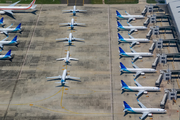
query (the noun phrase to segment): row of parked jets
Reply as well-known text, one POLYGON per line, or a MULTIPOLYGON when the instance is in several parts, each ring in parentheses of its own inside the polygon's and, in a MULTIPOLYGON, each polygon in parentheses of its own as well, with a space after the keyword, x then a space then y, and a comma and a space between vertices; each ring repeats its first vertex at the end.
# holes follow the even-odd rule
MULTIPOLYGON (((50 77, 47 77, 47 79, 51 79, 55 80, 57 79, 57 80, 61 79, 61 81, 60 82, 56 82, 56 83, 60 83, 62 84, 56 87, 63 87, 61 86, 67 87, 69 87, 64 84, 67 83, 66 80, 79 81, 74 79, 81 79, 78 77, 73 77, 69 75, 68 76, 67 69, 64 69, 63 73, 62 74, 62 75, 50 77)), ((80 41, 80 42, 84 40, 85 39, 79 38, 77 38, 73 37, 72 33, 69 33, 69 38, 65 37, 67 38, 60 38, 56 39, 57 42, 61 42, 68 43, 67 47, 68 46, 74 46, 73 44, 74 42, 72 41, 80 41), (68 42, 63 42, 66 41, 68 42)), ((62 58, 55 59, 58 61, 64 61, 66 65, 70 64, 70 61, 78 61, 78 59, 76 58, 72 58, 70 57, 70 53, 71 52, 67 51, 66 57, 62 58)), ((69 27, 70 25, 70 30, 74 30, 74 27, 77 26, 82 25, 86 25, 83 23, 75 23, 74 19, 72 18, 70 23, 61 23, 58 25, 65 25, 69 27)), ((76 12, 77 13, 80 12, 84 12, 87 10, 80 10, 76 9, 76 6, 74 6, 72 10, 63 10, 63 12, 68 13, 73 13, 73 16, 77 16, 76 12)))
MULTIPOLYGON (((0 41, 0 45, 1 51, 3 50, 4 46, 17 46, 18 48, 19 41, 18 43, 17 35, 10 41, 5 41, 8 39, 9 35, 9 33, 20 32, 21 34, 22 30, 21 23, 16 27, 14 28, 10 28, 14 25, 12 24, 9 26, 5 28, 3 27, 5 26, 4 22, 4 18, 2 17, 0 20, 0 26, 1 24, 2 28, 0 28, 0 33, 2 33, 6 35, 7 37, 4 39, 0 41)), ((36 0, 34 0, 27 6, 14 6, 20 2, 21 1, 19 1, 8 6, 0 6, 0 14, 9 14, 13 15, 13 12, 16 11, 24 10, 35 9, 36 5, 34 5, 36 0)), ((11 49, 4 55, 0 55, 0 60, 8 60, 12 61, 13 57, 14 59, 14 54, 11 53, 11 49)))
POLYGON ((153 56, 153 54, 148 52, 137 52, 133 49, 131 48, 135 45, 140 43, 141 42, 147 42, 151 41, 148 39, 138 38, 134 38, 130 35, 135 31, 147 29, 147 27, 143 26, 133 26, 128 22, 130 22, 137 19, 142 19, 146 16, 140 15, 131 15, 125 11, 125 13, 128 15, 121 15, 116 9, 117 27, 118 31, 123 30, 128 30, 129 32, 128 34, 130 38, 123 38, 118 32, 118 40, 119 44, 122 43, 130 43, 130 45, 131 53, 127 52, 125 52, 120 46, 119 49, 119 54, 120 58, 123 57, 133 57, 132 62, 133 68, 126 68, 124 64, 120 62, 120 70, 121 74, 126 73, 124 72, 131 73, 135 73, 137 74, 133 75, 135 77, 134 80, 136 86, 128 86, 122 79, 121 82, 121 89, 123 94, 126 91, 134 92, 138 92, 138 94, 134 94, 137 96, 137 101, 139 105, 142 108, 133 108, 128 105, 125 101, 123 101, 123 105, 124 109, 123 112, 125 112, 125 115, 129 113, 136 114, 144 114, 140 117, 138 118, 142 119, 145 119, 147 116, 152 117, 153 114, 162 114, 166 113, 166 111, 165 109, 155 108, 148 108, 143 105, 138 99, 141 95, 145 93, 146 94, 149 92, 156 92, 160 91, 160 87, 143 86, 136 81, 136 80, 140 75, 144 75, 146 73, 153 73, 158 71, 156 69, 148 68, 140 68, 136 65, 133 63, 138 59, 144 57, 149 57, 153 56), (121 19, 127 19, 127 24, 130 26, 125 26, 121 25, 119 21, 117 21, 121 19))

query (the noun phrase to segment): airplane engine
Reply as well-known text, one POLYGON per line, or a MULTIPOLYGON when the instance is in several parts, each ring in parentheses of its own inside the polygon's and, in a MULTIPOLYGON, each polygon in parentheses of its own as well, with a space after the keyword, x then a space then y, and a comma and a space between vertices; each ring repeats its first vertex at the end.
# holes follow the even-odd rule
POLYGON ((138 29, 135 29, 135 32, 138 32, 138 29))
POLYGON ((137 42, 135 43, 139 45, 140 43, 141 42, 137 42))
POLYGON ((145 73, 141 73, 141 75, 145 75, 145 73))
POLYGON ((153 115, 154 114, 150 113, 149 112, 148 117, 152 117, 153 115))
POLYGON ((136 19, 137 18, 133 18, 134 22, 136 19))
POLYGON ((145 91, 142 93, 147 94, 148 94, 148 91, 145 91))
POLYGON ((4 11, 0 11, 0 14, 5 14, 5 12, 4 11))

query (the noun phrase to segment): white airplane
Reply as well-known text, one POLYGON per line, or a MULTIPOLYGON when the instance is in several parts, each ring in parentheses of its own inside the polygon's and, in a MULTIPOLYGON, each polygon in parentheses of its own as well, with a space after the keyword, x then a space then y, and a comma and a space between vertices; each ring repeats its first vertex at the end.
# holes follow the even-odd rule
POLYGON ((68 61, 72 61, 70 60, 74 61, 78 61, 78 59, 69 57, 70 56, 70 52, 68 51, 67 50, 67 54, 65 58, 59 58, 55 60, 60 61, 64 60, 66 64, 71 63, 68 61))
POLYGON ((73 9, 69 10, 63 10, 63 12, 68 12, 73 13, 73 16, 76 16, 76 13, 88 11, 86 10, 82 10, 76 9, 76 6, 74 4, 73 9))
POLYGON ((157 71, 157 70, 150 68, 140 68, 138 67, 132 62, 134 68, 126 68, 120 61, 120 65, 119 68, 120 66, 120 71, 121 73, 126 72, 132 73, 136 73, 136 74, 132 76, 136 77, 133 79, 135 79, 140 75, 145 75, 145 73, 149 72, 147 73, 152 73, 157 71))
POLYGON ((130 26, 122 26, 117 20, 117 27, 118 31, 123 30, 128 30, 129 32, 129 34, 131 34, 135 31, 136 32, 139 30, 144 30, 148 28, 144 26, 133 26, 129 23, 126 23, 130 26))
POLYGON ((129 38, 123 38, 118 32, 118 40, 119 44, 123 42, 124 43, 132 43, 130 44, 131 46, 132 47, 137 44, 139 45, 141 41, 142 42, 150 42, 150 40, 149 39, 141 38, 136 38, 132 37, 129 33, 128 36, 129 34, 129 38))
POLYGON ((12 23, 9 27, 5 28, 0 28, 0 33, 2 33, 6 35, 7 37, 9 32, 14 32, 21 31, 21 27, 22 29, 21 24, 21 23, 15 28, 9 28, 13 25, 12 23))
POLYGON ((71 44, 75 42, 71 42, 73 41, 80 41, 85 39, 78 38, 74 38, 72 34, 73 33, 69 33, 69 38, 65 37, 67 38, 59 38, 55 40, 62 41, 67 41, 69 42, 65 42, 63 43, 68 43, 69 46, 73 45, 71 44))
POLYGON ((124 51, 120 46, 119 48, 119 55, 120 57, 124 56, 129 57, 135 57, 131 60, 134 60, 131 62, 134 62, 138 59, 143 59, 141 58, 145 56, 148 57, 153 56, 153 54, 148 52, 137 52, 131 48, 130 48, 132 52, 133 53, 125 52, 124 51))
POLYGON ((28 5, 30 6, 23 6, 25 7, 21 6, 14 6, 20 2, 21 1, 19 1, 8 6, 0 6, 0 14, 3 14, 8 13, 12 15, 13 15, 13 11, 19 10, 17 11, 22 10, 24 10, 35 9, 37 5, 34 5, 36 0, 34 0, 31 2, 32 3, 28 5))
POLYGON ((121 15, 116 9, 116 16, 117 20, 120 19, 129 19, 127 21, 128 23, 132 21, 133 19, 135 21, 137 19, 141 19, 145 17, 146 16, 140 15, 131 15, 125 11, 125 13, 128 15, 121 15))
POLYGON ((58 25, 65 25, 70 26, 71 30, 73 30, 75 26, 77 26, 86 25, 83 23, 75 23, 73 17, 71 20, 71 23, 61 23, 58 25))
POLYGON ((10 50, 4 55, 0 55, 0 60, 10 60, 12 62, 13 57, 14 59, 14 54, 11 54, 11 50, 10 50))
POLYGON ((126 115, 127 113, 138 114, 143 114, 141 118, 140 116, 139 118, 144 120, 147 116, 150 117, 152 117, 154 113, 155 114, 166 114, 166 110, 165 109, 157 108, 147 108, 138 100, 137 99, 139 106, 142 108, 131 108, 124 100, 123 103, 124 103, 123 108, 124 106, 123 113, 124 111, 126 115))
POLYGON ((61 85, 57 87, 63 87, 61 86, 69 87, 65 85, 67 79, 72 79, 70 80, 75 79, 81 79, 79 77, 75 77, 67 76, 67 72, 66 68, 63 72, 62 76, 58 75, 60 76, 46 77, 49 79, 61 79, 61 81, 59 82, 55 82, 57 83, 61 83, 61 85))
POLYGON ((17 37, 17 34, 11 41, 7 41, 5 40, 9 37, 7 37, 4 39, 0 41, 0 47, 3 51, 3 47, 6 46, 14 46, 14 44, 17 48, 19 43, 17 37))
POLYGON ((139 96, 143 94, 143 93, 146 94, 149 92, 154 92, 162 90, 161 89, 157 87, 144 86, 140 85, 134 78, 135 84, 138 86, 129 86, 122 80, 121 79, 121 84, 122 88, 121 86, 122 93, 125 91, 138 92, 138 94, 134 94, 138 97, 137 98, 141 97, 139 96))

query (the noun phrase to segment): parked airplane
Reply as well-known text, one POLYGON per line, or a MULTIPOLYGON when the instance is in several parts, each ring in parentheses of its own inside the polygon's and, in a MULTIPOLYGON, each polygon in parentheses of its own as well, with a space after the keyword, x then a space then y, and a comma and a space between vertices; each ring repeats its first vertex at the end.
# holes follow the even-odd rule
POLYGON ((142 108, 131 108, 124 100, 123 103, 124 103, 123 108, 124 106, 123 112, 125 112, 125 114, 131 113, 134 114, 143 114, 141 118, 140 116, 139 118, 144 120, 147 116, 150 117, 152 117, 154 113, 155 114, 165 114, 166 112, 166 110, 165 109, 157 108, 147 108, 138 100, 137 99, 139 106, 142 108))
POLYGON ((130 26, 122 26, 117 20, 117 27, 118 31, 123 30, 128 30, 130 35, 131 34, 135 31, 137 32, 139 30, 144 30, 148 28, 144 26, 133 26, 129 23, 126 23, 130 26))
POLYGON ((143 38, 145 39, 142 38, 135 38, 133 37, 129 34, 128 34, 130 38, 123 38, 118 32, 118 40, 119 44, 123 42, 123 43, 127 42, 128 43, 132 43, 130 44, 131 46, 132 47, 137 44, 140 44, 140 42, 150 42, 150 40, 148 39, 143 38))
POLYGON ((135 21, 137 19, 141 19, 145 17, 142 15, 131 15, 125 11, 125 13, 128 15, 121 15, 116 9, 116 16, 117 20, 120 19, 129 19, 126 21, 131 22, 133 19, 135 21))
POLYGON ((137 73, 133 76, 136 78, 134 78, 135 80, 138 76, 143 75, 147 72, 150 73, 156 72, 156 70, 151 68, 141 68, 137 67, 134 63, 132 63, 134 68, 126 68, 120 61, 120 65, 119 68, 120 66, 120 71, 121 73, 126 72, 133 73, 137 73))
POLYGON ((134 63, 137 59, 141 58, 139 59, 142 59, 143 56, 150 57, 148 56, 153 56, 153 54, 148 52, 137 52, 131 48, 130 48, 132 52, 133 53, 125 52, 124 51, 120 46, 119 49, 119 55, 120 57, 124 56, 131 57, 135 57, 132 59, 134 63))
POLYGON ((12 62, 13 57, 14 59, 14 54, 11 54, 11 50, 10 50, 4 55, 0 55, 0 60, 10 60, 12 62))
POLYGON ((61 81, 59 82, 55 82, 57 83, 61 83, 61 85, 57 87, 63 87, 61 86, 69 87, 65 85, 67 79, 72 79, 70 80, 75 79, 81 79, 79 77, 75 77, 67 76, 67 72, 66 68, 63 72, 62 76, 58 75, 60 76, 46 77, 49 79, 61 79, 61 81))
POLYGON ((66 64, 67 64, 71 63, 69 61, 73 60, 71 61, 78 61, 78 59, 69 57, 70 55, 69 51, 67 51, 67 54, 65 58, 59 58, 55 60, 60 61, 64 60, 66 64))
POLYGON ((7 37, 4 39, 0 41, 0 47, 3 51, 3 47, 6 46, 14 46, 14 44, 17 48, 19 43, 17 37, 17 34, 11 41, 7 41, 5 40, 9 37, 7 37))
POLYGON ((69 33, 69 38, 65 37, 67 38, 60 38, 55 40, 62 41, 67 41, 69 42, 65 42, 63 43, 68 43, 69 46, 71 46, 73 42, 71 41, 80 41, 85 39, 78 38, 74 38, 72 34, 73 33, 69 33))
POLYGON ((144 93, 147 94, 149 92, 153 92, 160 91, 160 88, 156 87, 143 86, 141 85, 134 79, 135 83, 137 86, 129 86, 122 80, 121 79, 121 84, 122 88, 121 86, 122 93, 125 91, 138 92, 138 94, 134 94, 137 96, 138 99, 140 96, 141 95, 144 93))
POLYGON ((14 6, 20 2, 21 1, 19 1, 8 6, 0 6, 0 14, 3 14, 8 13, 12 15, 13 15, 13 11, 19 10, 17 11, 22 10, 24 10, 35 9, 37 5, 34 5, 36 0, 34 0, 31 2, 32 3, 28 5, 30 6, 23 6, 25 7, 21 6, 14 6))
POLYGON ((14 32, 21 31, 21 23, 15 28, 9 28, 13 25, 12 23, 9 27, 5 28, 0 28, 0 33, 2 33, 6 35, 7 37, 9 32, 14 32))
POLYGON ((74 4, 73 9, 69 10, 63 10, 63 12, 68 12, 73 13, 73 16, 76 16, 76 13, 80 12, 84 12, 88 10, 82 10, 76 9, 76 6, 74 4))
POLYGON ((86 25, 83 23, 75 23, 73 17, 71 20, 71 23, 61 23, 58 25, 65 25, 70 26, 71 30, 73 30, 75 26, 77 26, 86 25))

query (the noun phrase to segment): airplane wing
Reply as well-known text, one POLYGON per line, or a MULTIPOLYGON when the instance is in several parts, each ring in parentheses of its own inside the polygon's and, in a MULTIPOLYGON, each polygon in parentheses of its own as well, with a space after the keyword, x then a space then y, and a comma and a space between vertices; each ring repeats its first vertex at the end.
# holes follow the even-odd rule
POLYGON ((131 24, 127 22, 128 25, 131 26, 133 26, 131 24))
POLYGON ((86 12, 88 10, 76 10, 76 12, 86 12))
POLYGON ((140 74, 144 73, 141 71, 137 71, 135 75, 135 80, 140 74))
POLYGON ((7 37, 8 35, 7 31, 2 31, 7 37))
POLYGON ((78 61, 78 59, 74 58, 68 58, 71 60, 78 61))
POLYGON ((72 40, 83 40, 85 39, 79 38, 72 38, 72 40))
POLYGON ((132 53, 136 53, 136 51, 134 49, 130 48, 132 53))
POLYGON ((137 100, 139 105, 140 105, 141 108, 147 108, 138 100, 137 100))
POLYGON ((74 25, 85 25, 85 23, 74 23, 74 25))
POLYGON ((133 67, 136 68, 140 68, 137 66, 132 62, 133 67))
POLYGON ((13 24, 11 24, 11 25, 6 28, 10 28, 13 24))
POLYGON ((77 77, 66 76, 67 79, 79 79, 81 78, 77 77))
POLYGON ((128 32, 129 38, 134 39, 134 37, 132 37, 128 32))
POLYGON ((46 78, 53 79, 58 79, 59 78, 60 80, 61 76, 60 75, 58 76, 48 77, 46 78))
POLYGON ((67 38, 59 38, 57 39, 56 40, 64 41, 69 39, 67 38))
POLYGON ((135 55, 133 59, 132 58, 133 62, 137 60, 138 58, 142 58, 143 57, 139 55, 135 55))
POLYGON ((132 28, 134 29, 130 29, 129 34, 131 34, 135 31, 137 31, 137 29, 136 29, 132 28))
POLYGON ((138 87, 142 87, 141 83, 140 85, 134 78, 135 83, 138 87))
POLYGON ((1 52, 3 49, 3 44, 0 44, 1 52))
POLYGON ((7 37, 2 40, 0 41, 4 41, 9 37, 7 37))
POLYGON ((139 118, 143 120, 143 119, 150 113, 146 112, 143 112, 143 113, 142 117, 139 118))
POLYGON ((126 11, 124 12, 128 15, 131 15, 126 11))
POLYGON ((136 43, 138 41, 134 41, 130 44, 131 46, 132 48, 136 43))
POLYGON ((146 90, 139 90, 138 94, 137 95, 136 94, 137 98, 146 90))
POLYGON ((70 23, 61 23, 58 25, 70 25, 70 23))
POLYGON ((12 10, 2 10, 5 12, 13 15, 13 14, 12 10))
POLYGON ((18 1, 14 3, 8 6, 14 6, 20 2, 21 1, 18 1))
POLYGON ((59 58, 55 60, 60 61, 67 59, 65 58, 59 58))
POLYGON ((64 12, 72 12, 74 10, 61 10, 64 12))
POLYGON ((127 22, 129 23, 134 19, 132 17, 128 19, 127 22))

